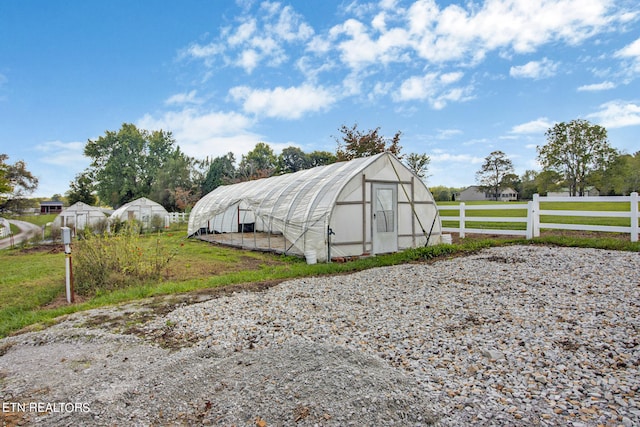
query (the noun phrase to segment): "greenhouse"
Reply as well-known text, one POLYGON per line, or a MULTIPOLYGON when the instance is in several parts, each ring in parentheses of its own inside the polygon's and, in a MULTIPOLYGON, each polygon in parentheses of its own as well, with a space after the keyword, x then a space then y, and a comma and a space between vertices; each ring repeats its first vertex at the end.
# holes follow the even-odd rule
POLYGON ((169 213, 162 205, 147 198, 142 197, 121 206, 112 213, 110 218, 110 222, 136 220, 140 222, 145 229, 154 228, 169 227, 169 213))
POLYGON ((76 203, 62 211, 54 220, 52 226, 56 228, 63 227, 69 227, 75 230, 82 230, 87 227, 98 227, 106 225, 107 216, 100 208, 86 204, 82 202, 76 202, 76 203))
POLYGON ((218 187, 196 203, 189 217, 188 234, 209 241, 247 248, 303 256, 311 263, 394 252, 409 248, 437 244, 441 238, 441 225, 434 199, 425 184, 392 154, 382 153, 377 155, 318 167, 293 173, 218 187))

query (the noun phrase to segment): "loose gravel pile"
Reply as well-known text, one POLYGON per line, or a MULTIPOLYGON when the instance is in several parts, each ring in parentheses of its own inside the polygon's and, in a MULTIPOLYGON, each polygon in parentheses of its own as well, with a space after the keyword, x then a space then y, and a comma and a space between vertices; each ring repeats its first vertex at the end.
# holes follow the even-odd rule
POLYGON ((138 307, 126 306, 77 314, 48 329, 0 340, 0 386, 4 410, 7 402, 86 402, 85 410, 36 413, 17 409, 2 415, 11 422, 28 422, 40 425, 245 425, 249 426, 312 425, 507 425, 640 426, 640 254, 590 249, 525 246, 490 248, 474 255, 429 263, 379 268, 350 275, 291 280, 262 292, 238 293, 178 308, 126 332, 109 326, 109 316, 135 315, 138 307), (95 326, 92 319, 105 319, 104 326, 95 326), (157 345, 172 342, 171 350, 157 345))

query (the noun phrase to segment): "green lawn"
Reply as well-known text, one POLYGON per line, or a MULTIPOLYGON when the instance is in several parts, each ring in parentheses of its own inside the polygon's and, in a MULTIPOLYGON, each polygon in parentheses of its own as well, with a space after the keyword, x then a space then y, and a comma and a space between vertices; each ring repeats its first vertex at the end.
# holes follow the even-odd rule
POLYGON ((161 278, 119 289, 106 291, 78 298, 74 304, 67 304, 65 297, 65 256, 59 245, 6 250, 0 251, 0 338, 8 335, 28 326, 32 329, 39 328, 56 321, 60 316, 82 310, 163 295, 168 295, 215 288, 236 284, 277 281, 292 278, 352 272, 382 266, 412 262, 470 252, 491 246, 515 243, 526 244, 538 243, 598 247, 610 249, 640 251, 640 244, 608 238, 592 239, 561 236, 548 236, 530 241, 512 238, 500 239, 480 239, 468 238, 455 245, 443 245, 408 250, 399 253, 359 259, 353 262, 309 265, 300 258, 221 247, 198 240, 185 238, 186 230, 180 230, 146 236, 147 245, 155 245, 158 240, 175 254, 161 278))

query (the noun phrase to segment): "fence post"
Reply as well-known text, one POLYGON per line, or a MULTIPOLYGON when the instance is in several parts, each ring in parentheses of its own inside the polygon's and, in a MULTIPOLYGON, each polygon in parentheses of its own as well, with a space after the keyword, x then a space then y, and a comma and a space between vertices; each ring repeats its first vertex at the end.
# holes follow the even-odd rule
POLYGON ((465 235, 465 203, 461 202, 459 206, 460 207, 459 220, 459 237, 464 239, 465 235))
POLYGON ((533 197, 531 212, 532 217, 531 221, 532 225, 532 237, 540 237, 540 217, 539 213, 540 209, 539 194, 535 193, 533 197))
POLYGON ((533 238, 533 203, 534 202, 530 201, 527 204, 527 212, 526 233, 526 239, 529 240, 533 238))
POLYGON ((637 242, 638 240, 639 228, 638 223, 639 215, 638 208, 638 204, 639 200, 637 191, 630 194, 630 206, 631 228, 631 237, 630 235, 631 242, 637 242))

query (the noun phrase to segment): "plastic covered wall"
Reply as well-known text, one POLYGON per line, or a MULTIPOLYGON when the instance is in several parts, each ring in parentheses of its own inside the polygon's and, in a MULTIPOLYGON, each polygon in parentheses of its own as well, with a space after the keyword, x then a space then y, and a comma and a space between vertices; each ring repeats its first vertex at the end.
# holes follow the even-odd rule
MULTIPOLYGON (((319 167, 294 173, 219 187, 198 201, 190 214, 188 232, 189 236, 205 233, 265 232, 276 235, 282 235, 285 241, 284 252, 296 254, 311 254, 319 261, 326 261, 331 256, 358 256, 371 251, 370 210, 370 186, 372 181, 405 182, 412 183, 414 198, 422 204, 433 206, 431 210, 405 208, 403 204, 411 206, 403 193, 398 192, 399 211, 404 216, 397 219, 403 223, 398 229, 399 246, 406 247, 405 223, 414 224, 414 211, 426 216, 422 220, 430 222, 437 217, 437 227, 433 236, 440 236, 440 223, 433 199, 425 185, 409 170, 391 154, 383 153, 373 156, 319 167), (328 236, 329 228, 336 234, 328 236), (328 246, 329 237, 332 244, 328 246)), ((408 239, 413 244, 420 241, 413 233, 408 239)), ((241 240, 244 247, 251 239, 248 235, 241 240)), ((414 226, 409 225, 408 230, 414 230, 414 226)))

